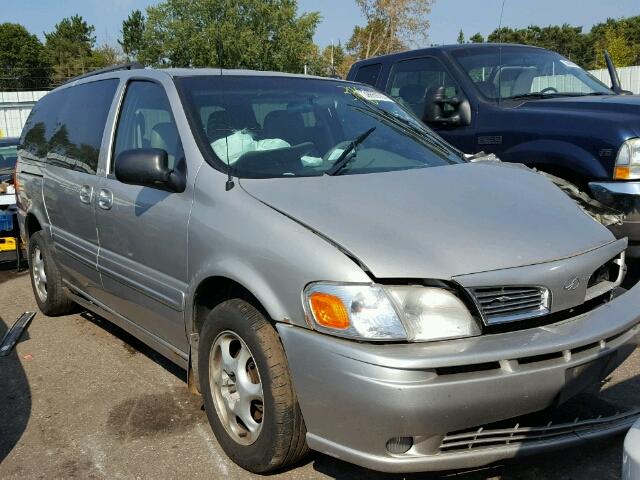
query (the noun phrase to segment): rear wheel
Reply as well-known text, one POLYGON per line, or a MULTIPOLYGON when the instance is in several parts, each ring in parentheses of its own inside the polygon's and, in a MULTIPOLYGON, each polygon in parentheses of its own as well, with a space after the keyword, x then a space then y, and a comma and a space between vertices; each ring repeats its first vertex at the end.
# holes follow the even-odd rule
POLYGON ((214 434, 227 455, 236 463, 245 469, 257 473, 264 473, 279 469, 298 461, 308 452, 305 439, 306 431, 291 381, 284 352, 275 329, 255 307, 239 298, 221 303, 211 311, 202 330, 199 345, 199 364, 200 384, 204 399, 205 409, 214 434))
POLYGON ((67 314, 73 310, 74 304, 67 296, 62 281, 60 272, 51 254, 44 235, 42 231, 36 231, 29 239, 29 267, 32 286, 35 298, 39 308, 44 314, 50 316, 67 314))

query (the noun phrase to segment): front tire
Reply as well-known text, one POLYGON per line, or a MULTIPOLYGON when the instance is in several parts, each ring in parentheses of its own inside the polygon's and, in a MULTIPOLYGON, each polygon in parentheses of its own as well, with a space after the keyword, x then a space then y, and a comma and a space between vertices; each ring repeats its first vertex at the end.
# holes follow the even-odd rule
POLYGON ((29 258, 29 268, 32 287, 36 301, 41 312, 48 316, 64 315, 72 311, 74 306, 74 302, 67 297, 60 272, 52 256, 44 235, 42 231, 37 231, 31 235, 28 242, 29 258))
POLYGON ((291 465, 305 456, 308 451, 305 439, 306 430, 290 377, 285 354, 276 331, 268 320, 252 305, 240 299, 231 299, 217 306, 211 311, 201 331, 199 345, 199 367, 200 383, 207 415, 215 436, 226 454, 239 466, 254 473, 266 473, 291 465))

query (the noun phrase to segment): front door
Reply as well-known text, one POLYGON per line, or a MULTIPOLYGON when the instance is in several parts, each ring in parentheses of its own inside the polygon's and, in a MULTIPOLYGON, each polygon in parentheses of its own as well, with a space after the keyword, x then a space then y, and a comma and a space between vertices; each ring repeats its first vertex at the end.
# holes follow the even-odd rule
POLYGON ((46 169, 43 181, 43 196, 51 226, 51 232, 57 261, 63 270, 65 279, 82 292, 94 295, 101 284, 97 269, 98 240, 94 210, 94 203, 97 184, 96 173, 105 124, 119 80, 109 79, 82 84, 49 94, 41 101, 54 104, 46 109, 56 112, 56 119, 52 121, 46 161, 46 169))
MULTIPOLYGON (((430 90, 444 86, 445 98, 450 98, 464 95, 459 87, 440 60, 434 57, 421 57, 401 61, 393 65, 386 88, 388 94, 402 105, 411 110, 418 118, 423 119, 425 111, 427 95, 430 90)), ((474 153, 474 125, 446 127, 438 125, 429 125, 444 139, 465 153, 474 153)), ((446 110, 454 108, 449 105, 445 104, 445 113, 451 113, 446 110)))
POLYGON ((103 286, 100 300, 117 313, 163 341, 184 352, 188 351, 184 322, 185 292, 187 288, 187 226, 192 197, 188 190, 182 193, 172 193, 148 187, 124 184, 115 179, 114 170, 120 152, 142 148, 158 148, 167 151, 170 167, 185 161, 182 146, 172 111, 163 86, 151 81, 135 80, 128 83, 117 122, 109 170, 98 187, 96 215, 100 248, 98 264, 103 286))

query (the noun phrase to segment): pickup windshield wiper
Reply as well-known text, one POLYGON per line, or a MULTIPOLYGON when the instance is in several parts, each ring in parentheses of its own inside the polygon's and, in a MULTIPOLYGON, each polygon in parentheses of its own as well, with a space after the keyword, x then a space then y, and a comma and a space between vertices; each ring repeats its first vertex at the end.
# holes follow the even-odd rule
POLYGON ((372 127, 349 142, 349 143, 340 155, 335 161, 334 165, 329 169, 325 171, 325 174, 331 176, 339 174, 355 156, 357 146, 365 140, 372 132, 376 130, 376 127, 372 127), (354 151, 354 156, 349 154, 354 151))
POLYGON ((550 98, 558 94, 549 93, 531 92, 529 93, 525 93, 506 97, 502 97, 502 100, 523 99, 531 98, 536 99, 550 98))

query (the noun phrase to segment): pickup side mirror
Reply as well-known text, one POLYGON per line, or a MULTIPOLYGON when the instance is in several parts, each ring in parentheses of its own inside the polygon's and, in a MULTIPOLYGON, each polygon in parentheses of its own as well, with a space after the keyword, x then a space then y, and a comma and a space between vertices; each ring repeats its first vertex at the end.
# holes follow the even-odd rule
POLYGON ((627 95, 632 95, 633 92, 622 89, 621 84, 617 70, 608 52, 605 49, 604 54, 605 60, 611 81, 611 88, 616 94, 627 95))
POLYGON ((456 126, 469 125, 471 116, 469 102, 458 95, 448 98, 446 96, 446 88, 443 86, 429 88, 425 95, 425 105, 422 121, 431 127, 452 127, 456 126), (453 108, 453 112, 445 112, 446 104, 453 108))
POLYGON ((117 157, 115 163, 115 176, 121 182, 127 184, 144 186, 157 189, 173 192, 182 192, 186 187, 186 179, 184 173, 168 167, 168 155, 166 151, 162 149, 152 148, 141 148, 121 152, 117 157))

